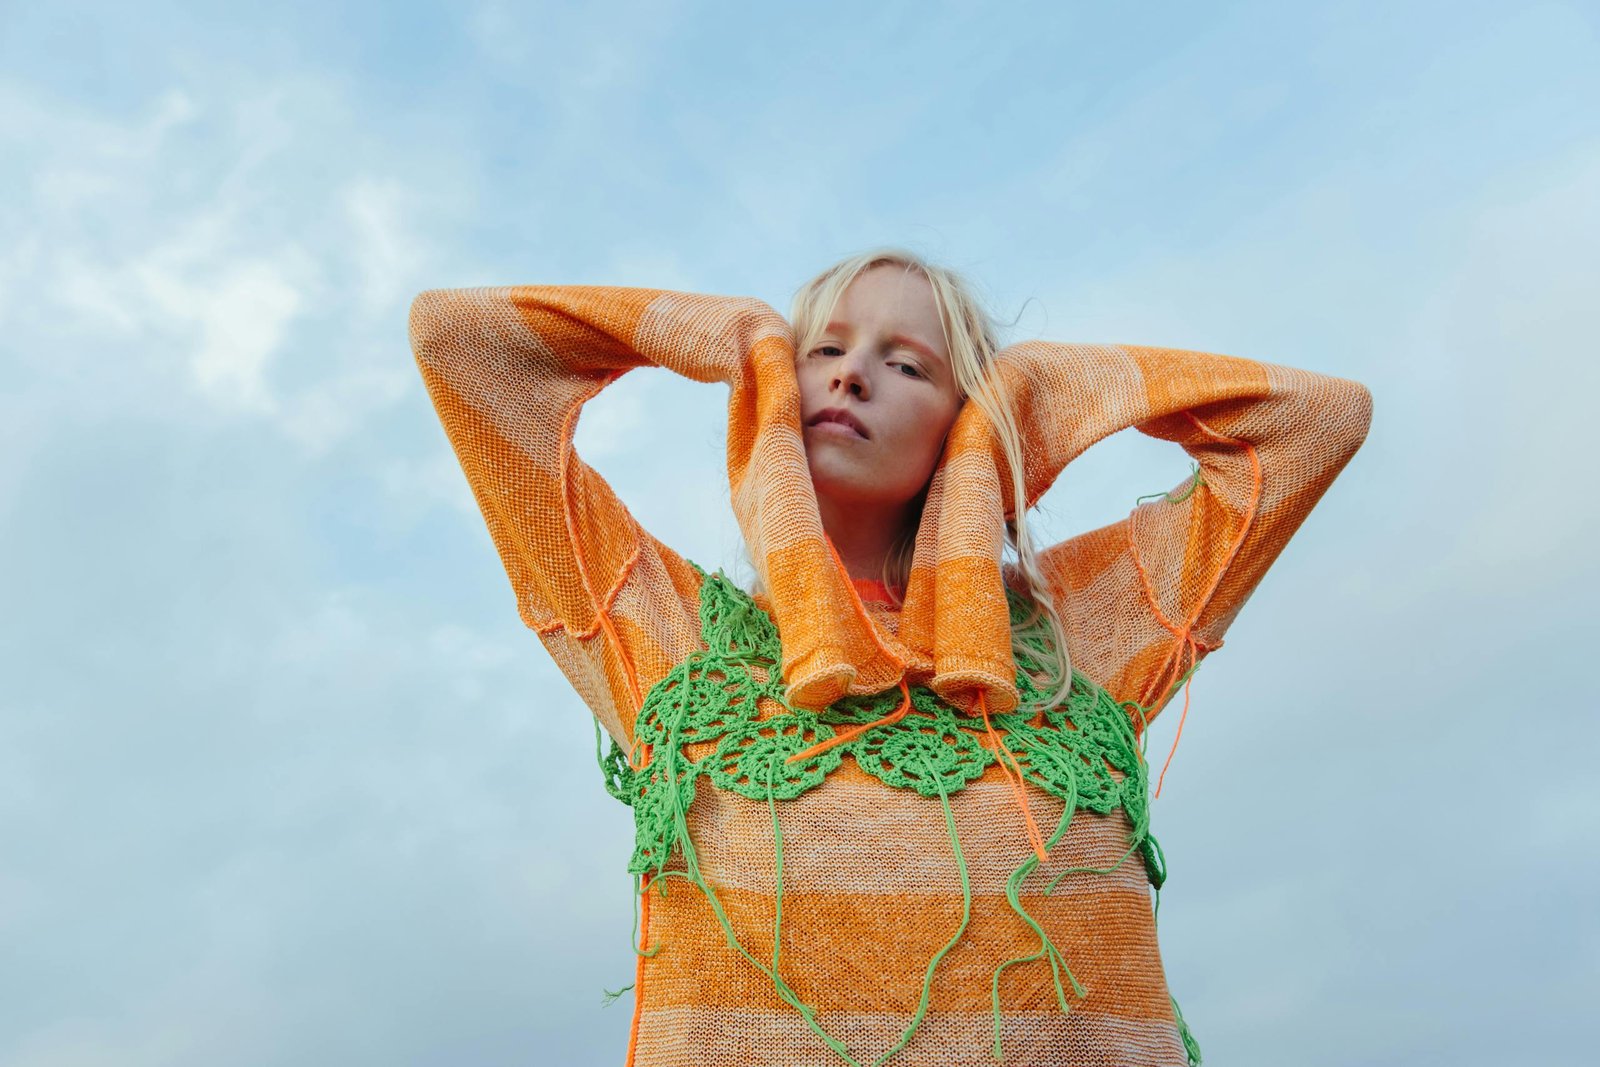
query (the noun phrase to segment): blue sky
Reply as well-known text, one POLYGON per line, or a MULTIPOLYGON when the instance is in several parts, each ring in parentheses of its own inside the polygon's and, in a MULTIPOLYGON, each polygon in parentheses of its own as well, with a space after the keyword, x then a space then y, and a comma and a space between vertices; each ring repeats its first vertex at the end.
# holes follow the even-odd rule
MULTIPOLYGON (((1376 396, 1373 432, 1199 674, 1186 735, 1153 817, 1173 870, 1161 918, 1168 978, 1211 1063, 1574 1065, 1592 1058, 1593 993, 1599 986, 1600 727, 1584 658, 1594 646, 1596 496, 1591 475, 1600 280, 1600 23, 1586 4, 908 4, 523 6, 506 4, 0 5, 0 678, 0 1062, 20 1066, 621 1063, 630 1006, 601 1007, 601 990, 630 982, 629 815, 600 789, 589 715, 528 631, 411 361, 405 307, 424 288, 516 283, 613 283, 755 295, 784 310, 796 284, 842 254, 886 242, 914 247, 971 275, 1013 338, 1120 342, 1222 351, 1358 379, 1376 396)), ((660 373, 629 375, 585 411, 578 443, 652 531, 704 565, 741 565, 721 464, 723 393, 660 373)), ((1037 524, 1050 539, 1109 521, 1189 469, 1171 446, 1127 433, 1099 446, 1065 472, 1037 524)))

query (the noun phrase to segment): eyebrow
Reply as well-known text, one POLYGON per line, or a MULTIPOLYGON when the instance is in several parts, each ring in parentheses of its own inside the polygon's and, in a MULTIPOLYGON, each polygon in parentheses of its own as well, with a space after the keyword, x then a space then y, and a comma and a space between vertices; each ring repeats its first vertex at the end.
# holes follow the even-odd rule
POLYGON ((929 346, 920 341, 903 334, 896 334, 890 337, 890 344, 898 344, 912 349, 922 354, 937 365, 943 362, 942 358, 929 346))
MULTIPOLYGON (((888 340, 891 345, 899 345, 913 349, 938 365, 945 361, 928 345, 907 335, 898 333, 890 336, 888 340)), ((825 327, 825 331, 836 332, 849 332, 849 328, 846 324, 838 322, 830 322, 825 327)))

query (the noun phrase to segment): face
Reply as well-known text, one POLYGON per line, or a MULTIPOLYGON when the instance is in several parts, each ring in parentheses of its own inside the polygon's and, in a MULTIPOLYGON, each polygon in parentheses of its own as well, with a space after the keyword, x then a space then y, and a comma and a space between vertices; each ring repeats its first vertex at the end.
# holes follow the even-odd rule
POLYGON ((962 400, 953 372, 931 285, 923 275, 896 265, 880 265, 858 274, 839 300, 827 328, 810 351, 796 354, 803 432, 811 474, 818 497, 836 505, 889 509, 908 505, 929 482, 962 400))

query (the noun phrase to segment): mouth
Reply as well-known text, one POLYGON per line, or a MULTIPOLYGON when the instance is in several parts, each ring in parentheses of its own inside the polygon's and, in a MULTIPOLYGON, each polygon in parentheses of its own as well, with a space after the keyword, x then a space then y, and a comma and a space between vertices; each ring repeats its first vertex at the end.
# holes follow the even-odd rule
POLYGON ((828 408, 817 413, 806 424, 807 428, 824 428, 830 433, 866 439, 871 437, 862 422, 843 408, 828 408))

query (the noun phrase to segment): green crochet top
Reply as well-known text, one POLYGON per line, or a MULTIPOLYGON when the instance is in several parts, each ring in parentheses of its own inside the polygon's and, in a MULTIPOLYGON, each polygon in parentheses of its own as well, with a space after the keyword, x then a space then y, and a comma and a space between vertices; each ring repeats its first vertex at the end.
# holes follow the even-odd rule
MULTIPOLYGON (((884 784, 940 799, 969 910, 967 873, 948 798, 981 775, 998 756, 979 742, 984 730, 924 686, 910 687, 911 713, 801 761, 786 759, 833 737, 837 729, 872 723, 890 714, 903 699, 899 689, 841 700, 819 713, 792 706, 783 697, 778 630, 769 615, 721 572, 709 575, 696 566, 702 577, 699 611, 704 649, 691 653, 649 689, 636 720, 634 743, 650 745, 650 762, 636 772, 615 739, 602 757, 597 723, 597 755, 609 794, 633 808, 636 834, 628 869, 636 878, 683 877, 705 893, 732 947, 773 981, 775 989, 846 1062, 854 1063, 841 1043, 825 1033, 775 969, 743 949, 710 886, 702 876, 685 816, 699 788, 718 788, 772 806, 781 917, 782 837, 774 804, 818 787, 847 757, 884 784), (782 711, 763 720, 757 716, 762 697, 780 704, 782 711), (682 869, 668 866, 673 854, 682 855, 682 869)), ((1036 714, 1043 695, 1034 679, 1049 649, 1050 631, 1039 625, 1020 642, 1016 680, 1024 711, 989 717, 1025 780, 1066 802, 1047 849, 1060 841, 1078 808, 1104 815, 1121 806, 1133 827, 1129 847, 1109 873, 1138 852, 1157 896, 1166 876, 1164 858, 1149 828, 1147 764, 1132 718, 1145 712, 1139 704, 1119 702, 1076 670, 1067 700, 1036 714)), ((992 990, 998 1055, 1000 973, 1013 964, 1048 958, 1061 1009, 1068 1010, 1064 980, 1080 997, 1084 992, 1043 929, 1023 908, 1017 890, 1040 860, 1030 855, 1007 879, 1008 904, 1039 936, 1039 951, 1004 962, 994 972, 992 990)), ((934 968, 964 932, 965 925, 927 965, 922 1005, 891 1055, 911 1039, 925 1011, 934 968)), ((1008 589, 1013 625, 1022 627, 1030 614, 1026 599, 1008 589)), ((1173 1004, 1191 1062, 1199 1063, 1199 1051, 1173 1004)), ((1044 891, 1050 893, 1063 877, 1086 868, 1063 870, 1044 891)))

